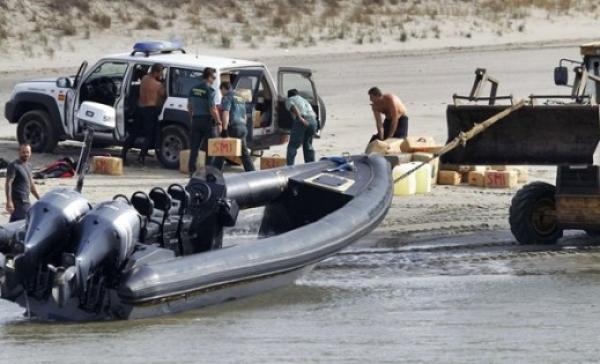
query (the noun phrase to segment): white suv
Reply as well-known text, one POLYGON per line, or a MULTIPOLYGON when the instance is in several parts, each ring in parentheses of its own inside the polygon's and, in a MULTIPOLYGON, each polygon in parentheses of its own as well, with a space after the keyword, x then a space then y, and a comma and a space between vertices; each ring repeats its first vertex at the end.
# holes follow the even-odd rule
MULTIPOLYGON (((189 148, 190 120, 187 110, 187 98, 190 88, 200 81, 202 70, 206 67, 216 68, 219 77, 213 85, 217 90, 221 81, 230 81, 233 87, 247 97, 248 142, 249 148, 256 152, 287 142, 291 123, 291 116, 283 106, 287 90, 294 88, 299 90, 300 94, 309 100, 317 112, 320 128, 323 128, 326 120, 324 103, 318 95, 310 70, 299 68, 280 68, 275 82, 265 65, 261 62, 186 54, 180 45, 169 42, 143 42, 135 44, 131 53, 109 56, 100 60, 88 70, 87 62, 83 62, 75 76, 24 82, 17 84, 5 108, 5 117, 11 123, 18 123, 17 136, 19 142, 30 143, 34 152, 51 152, 60 140, 81 140, 83 133, 83 110, 88 116, 93 114, 93 110, 105 112, 107 108, 112 112, 103 116, 108 128, 102 128, 105 143, 117 145, 124 141, 135 117, 140 80, 155 62, 165 65, 164 80, 167 92, 167 98, 159 118, 160 128, 160 137, 154 148, 161 163, 168 168, 178 168, 180 150, 189 148)), ((220 95, 217 91, 215 102, 220 104, 220 95)))

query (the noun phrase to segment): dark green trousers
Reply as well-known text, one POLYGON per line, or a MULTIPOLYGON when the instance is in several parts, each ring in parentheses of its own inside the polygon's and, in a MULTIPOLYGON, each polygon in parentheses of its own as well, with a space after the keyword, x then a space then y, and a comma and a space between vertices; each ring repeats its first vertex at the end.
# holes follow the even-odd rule
POLYGON ((304 117, 308 122, 310 126, 306 126, 298 120, 294 120, 291 131, 289 143, 287 149, 286 161, 288 165, 294 165, 296 155, 299 147, 302 146, 304 158, 304 162, 307 163, 315 161, 315 152, 312 144, 313 142, 313 138, 317 130, 317 120, 313 117, 304 117))

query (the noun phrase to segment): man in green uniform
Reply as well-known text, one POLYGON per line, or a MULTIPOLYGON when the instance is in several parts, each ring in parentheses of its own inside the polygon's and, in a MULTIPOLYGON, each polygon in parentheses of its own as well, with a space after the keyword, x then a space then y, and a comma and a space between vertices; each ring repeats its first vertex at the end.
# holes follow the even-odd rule
POLYGON ((312 162, 315 160, 315 152, 312 143, 318 126, 315 113, 310 103, 305 99, 299 95, 297 89, 288 90, 288 97, 285 104, 287 110, 292 114, 293 120, 289 142, 286 155, 287 165, 293 165, 298 149, 302 144, 305 163, 312 162))
MULTIPOLYGON (((198 151, 202 146, 202 150, 207 151, 207 145, 208 139, 216 137, 221 133, 221 120, 215 102, 215 90, 211 87, 216 79, 216 70, 213 68, 205 68, 202 75, 202 82, 191 88, 188 99, 188 109, 191 119, 191 133, 189 167, 190 177, 196 170, 196 163, 198 156, 198 151)), ((205 165, 211 165, 214 163, 214 158, 207 156, 205 165)))
MULTIPOLYGON (((244 98, 231 88, 230 82, 222 82, 220 86, 220 90, 223 97, 221 103, 221 114, 222 126, 225 133, 232 137, 241 139, 242 149, 242 153, 241 160, 244 167, 245 171, 254 171, 255 169, 250 153, 247 147, 247 133, 248 135, 246 112, 246 102, 244 98)), ((224 158, 219 157, 215 163, 215 166, 222 170, 224 158)))

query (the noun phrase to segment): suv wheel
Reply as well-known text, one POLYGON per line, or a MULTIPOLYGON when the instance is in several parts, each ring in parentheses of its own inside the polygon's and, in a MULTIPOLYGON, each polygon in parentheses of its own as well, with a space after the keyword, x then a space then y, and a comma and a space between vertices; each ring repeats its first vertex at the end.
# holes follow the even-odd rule
POLYGON ((170 125, 163 128, 161 132, 160 142, 158 146, 157 156, 162 165, 170 169, 175 169, 179 168, 179 156, 181 151, 189 148, 189 139, 187 130, 183 127, 178 125, 170 125))
POLYGON ((20 144, 26 143, 31 145, 32 151, 37 153, 52 152, 58 143, 57 133, 52 124, 49 115, 45 111, 39 110, 33 110, 25 113, 21 116, 18 122, 17 133, 17 138, 20 144))

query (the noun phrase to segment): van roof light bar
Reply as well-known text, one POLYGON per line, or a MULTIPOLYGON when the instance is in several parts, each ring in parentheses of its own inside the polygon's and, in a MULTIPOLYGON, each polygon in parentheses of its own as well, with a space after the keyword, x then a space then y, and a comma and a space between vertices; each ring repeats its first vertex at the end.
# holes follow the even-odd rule
POLYGON ((186 52, 181 42, 173 41, 142 41, 134 44, 133 49, 130 56, 133 56, 138 53, 142 53, 147 57, 151 54, 160 54, 171 53, 175 51, 179 51, 185 54, 186 52))

